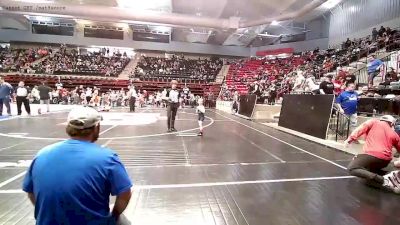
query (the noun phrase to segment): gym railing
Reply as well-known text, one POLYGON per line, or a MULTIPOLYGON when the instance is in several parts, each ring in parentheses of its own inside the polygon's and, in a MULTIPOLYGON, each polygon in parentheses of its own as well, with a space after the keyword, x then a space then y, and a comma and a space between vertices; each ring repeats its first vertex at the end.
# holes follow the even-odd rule
POLYGON ((342 140, 346 140, 350 133, 350 118, 346 115, 340 112, 339 110, 335 109, 334 108, 335 112, 331 117, 331 120, 329 124, 329 129, 335 136, 335 141, 342 140))

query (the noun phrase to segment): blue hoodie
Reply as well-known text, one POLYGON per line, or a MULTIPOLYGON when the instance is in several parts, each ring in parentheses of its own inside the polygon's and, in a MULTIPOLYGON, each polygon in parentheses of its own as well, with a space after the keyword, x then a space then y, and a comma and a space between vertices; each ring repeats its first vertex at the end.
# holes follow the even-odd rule
POLYGON ((5 82, 4 83, 0 85, 0 99, 9 98, 12 93, 13 93, 13 89, 11 85, 9 83, 5 82))

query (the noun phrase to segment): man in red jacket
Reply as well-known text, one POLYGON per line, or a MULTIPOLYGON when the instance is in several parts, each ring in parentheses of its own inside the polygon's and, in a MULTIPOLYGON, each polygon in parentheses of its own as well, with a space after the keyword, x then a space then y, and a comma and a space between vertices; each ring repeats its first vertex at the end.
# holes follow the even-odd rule
MULTIPOLYGON (((400 194, 400 171, 393 171, 386 175, 386 172, 381 169, 387 167, 392 160, 392 149, 394 146, 399 153, 400 151, 400 136, 394 131, 394 127, 396 120, 393 116, 385 115, 378 120, 376 119, 372 119, 364 123, 353 132, 345 142, 346 147, 353 142, 357 140, 360 136, 365 135, 365 144, 363 148, 364 153, 355 156, 349 165, 348 170, 351 175, 365 179, 367 183, 373 186, 380 186, 399 194, 400 194)), ((400 162, 395 162, 396 167, 400 166, 400 162)))

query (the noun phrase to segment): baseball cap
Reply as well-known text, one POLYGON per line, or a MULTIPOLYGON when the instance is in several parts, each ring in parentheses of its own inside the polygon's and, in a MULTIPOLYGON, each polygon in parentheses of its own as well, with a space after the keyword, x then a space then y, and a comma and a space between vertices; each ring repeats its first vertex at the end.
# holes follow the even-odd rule
POLYGON ((91 107, 77 107, 73 109, 69 112, 68 119, 67 118, 68 125, 76 129, 85 129, 90 128, 95 126, 104 119, 102 117, 98 111, 91 107))
POLYGON ((390 123, 394 125, 396 122, 396 118, 392 117, 394 116, 389 115, 385 115, 381 117, 380 118, 381 121, 385 121, 390 123))

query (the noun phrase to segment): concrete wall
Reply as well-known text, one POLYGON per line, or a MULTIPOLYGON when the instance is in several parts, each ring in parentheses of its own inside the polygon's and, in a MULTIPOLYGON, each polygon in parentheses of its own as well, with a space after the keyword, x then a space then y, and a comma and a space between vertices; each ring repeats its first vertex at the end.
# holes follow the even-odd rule
POLYGON ((323 39, 318 39, 306 41, 289 43, 275 45, 271 45, 259 47, 251 48, 251 56, 255 56, 257 51, 267 50, 271 49, 290 48, 294 48, 295 52, 297 52, 313 50, 318 47, 321 49, 327 49, 329 41, 328 38, 321 38, 323 39))

